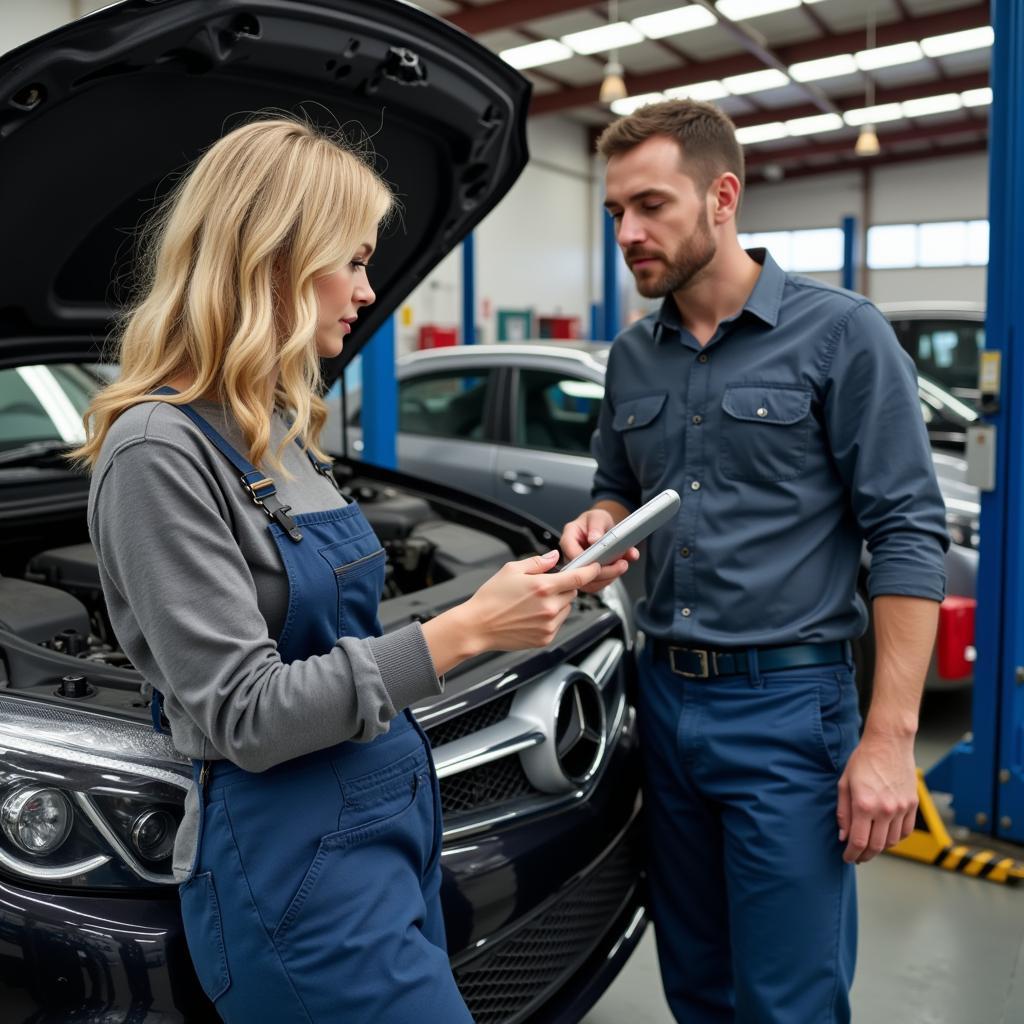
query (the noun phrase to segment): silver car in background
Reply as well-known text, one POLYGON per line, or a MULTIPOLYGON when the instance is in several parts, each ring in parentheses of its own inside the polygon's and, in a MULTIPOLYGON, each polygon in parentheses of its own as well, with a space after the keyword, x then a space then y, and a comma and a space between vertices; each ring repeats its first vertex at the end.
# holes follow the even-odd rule
MULTIPOLYGON (((590 452, 590 438, 597 424, 610 346, 605 342, 495 343, 412 352, 398 360, 398 463, 400 470, 440 481, 523 511, 557 529, 588 506, 595 464, 590 452)), ((923 376, 919 380, 920 407, 930 433, 937 476, 947 505, 947 520, 953 540, 946 561, 948 594, 968 600, 975 597, 979 495, 965 480, 966 466, 962 456, 964 430, 977 416, 971 406, 923 376)), ((972 682, 973 631, 951 640, 961 657, 952 659, 957 666, 948 674, 948 661, 935 659, 928 682, 929 688, 958 687, 972 682)), ((358 458, 362 450, 359 410, 360 396, 355 390, 347 397, 347 442, 350 454, 358 458)), ((855 645, 863 692, 870 686, 874 647, 871 631, 855 645)), ((635 566, 624 579, 633 598, 643 596, 643 566, 635 566)), ((336 405, 326 432, 332 438, 341 429, 336 405)), ((859 585, 864 596, 868 561, 866 555, 859 585)))

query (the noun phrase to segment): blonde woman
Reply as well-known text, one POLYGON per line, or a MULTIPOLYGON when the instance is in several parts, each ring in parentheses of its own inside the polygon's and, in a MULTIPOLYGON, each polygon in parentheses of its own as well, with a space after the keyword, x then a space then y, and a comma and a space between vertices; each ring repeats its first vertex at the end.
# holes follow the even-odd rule
POLYGON ((469 1022, 449 968, 439 899, 441 827, 437 786, 426 739, 406 708, 441 691, 443 673, 480 651, 530 648, 549 643, 567 615, 577 588, 623 572, 627 564, 545 576, 558 554, 509 563, 464 604, 429 621, 382 637, 377 612, 384 575, 384 551, 358 506, 341 497, 317 440, 326 411, 318 395, 319 357, 337 356, 361 309, 374 301, 366 266, 393 201, 387 187, 355 152, 304 123, 279 118, 252 122, 217 141, 179 185, 157 227, 146 293, 126 318, 120 342, 121 378, 97 396, 86 417, 89 439, 77 454, 92 467, 89 525, 113 626, 126 653, 160 695, 176 748, 193 760, 195 779, 174 851, 186 936, 200 982, 224 1019, 233 1022, 469 1022))

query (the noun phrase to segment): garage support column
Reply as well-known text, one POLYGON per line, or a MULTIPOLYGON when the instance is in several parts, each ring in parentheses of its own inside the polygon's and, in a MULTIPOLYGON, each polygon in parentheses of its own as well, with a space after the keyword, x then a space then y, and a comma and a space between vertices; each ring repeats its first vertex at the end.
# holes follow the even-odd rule
POLYGON ((844 289, 852 291, 856 290, 858 237, 857 220, 855 216, 844 216, 841 223, 843 235, 843 259, 841 285, 844 289))
POLYGON ((603 213, 603 340, 612 341, 621 329, 621 320, 618 283, 618 268, 620 256, 615 234, 615 222, 609 214, 603 213))
POLYGON ((475 309, 475 247, 474 236, 471 232, 465 239, 462 245, 462 340, 464 344, 474 344, 476 340, 475 309))
POLYGON ((1024 295, 1019 286, 1024 277, 1024 252, 1019 241, 1024 235, 1024 6, 1016 0, 993 0, 992 21, 995 32, 991 74, 994 96, 990 122, 990 254, 988 272, 986 348, 1001 352, 1001 394, 997 410, 984 418, 996 428, 996 488, 982 494, 976 630, 977 657, 973 698, 973 733, 956 747, 926 776, 930 787, 952 793, 957 823, 1013 841, 1024 841, 1024 360, 1017 351, 1024 342, 1024 295))
POLYGON ((365 461, 389 469, 397 469, 397 390, 395 364, 395 317, 391 316, 382 324, 362 351, 362 401, 361 420, 364 446, 361 458, 365 461))

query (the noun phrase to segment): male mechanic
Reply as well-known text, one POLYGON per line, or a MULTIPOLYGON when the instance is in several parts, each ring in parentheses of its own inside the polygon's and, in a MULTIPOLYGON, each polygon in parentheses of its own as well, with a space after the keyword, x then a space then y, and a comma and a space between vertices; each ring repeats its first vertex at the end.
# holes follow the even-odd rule
POLYGON ((653 104, 610 125, 597 146, 607 160, 605 205, 613 218, 619 244, 643 297, 664 299, 658 311, 624 330, 611 347, 603 405, 595 438, 594 507, 566 526, 560 544, 570 558, 645 501, 670 486, 684 499, 676 519, 649 538, 646 594, 636 617, 648 640, 640 659, 639 708, 649 822, 651 896, 664 988, 679 1024, 821 1024, 847 1021, 856 944, 855 864, 867 861, 912 831, 917 803, 913 743, 944 587, 945 516, 917 396, 915 371, 878 309, 861 296, 784 272, 764 249, 743 251, 735 224, 744 180, 742 152, 729 119, 711 105, 681 101, 653 104), (869 620, 855 591, 864 540, 871 555, 869 582, 877 650, 872 700, 861 737, 850 646, 869 620))

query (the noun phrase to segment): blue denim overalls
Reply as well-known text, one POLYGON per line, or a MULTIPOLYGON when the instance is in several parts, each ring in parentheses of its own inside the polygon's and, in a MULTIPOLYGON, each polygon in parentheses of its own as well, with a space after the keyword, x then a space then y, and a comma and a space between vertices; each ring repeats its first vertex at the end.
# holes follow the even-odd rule
MULTIPOLYGON (((407 710, 391 722, 389 731, 367 743, 350 741, 282 763, 262 773, 249 773, 222 759, 193 765, 200 788, 200 841, 190 876, 179 889, 187 943, 201 984, 223 1018, 232 1024, 342 1022, 382 1024, 473 1024, 450 971, 440 901, 441 814, 438 788, 426 738, 407 710)), ((242 484, 273 521, 268 524, 289 580, 289 607, 277 647, 284 663, 327 654, 340 636, 361 637, 381 634, 377 611, 384 580, 385 552, 358 505, 291 517, 276 496, 274 486, 189 406, 180 407, 242 474, 242 484)), ((329 467, 310 457, 317 471, 330 476, 329 467)))

